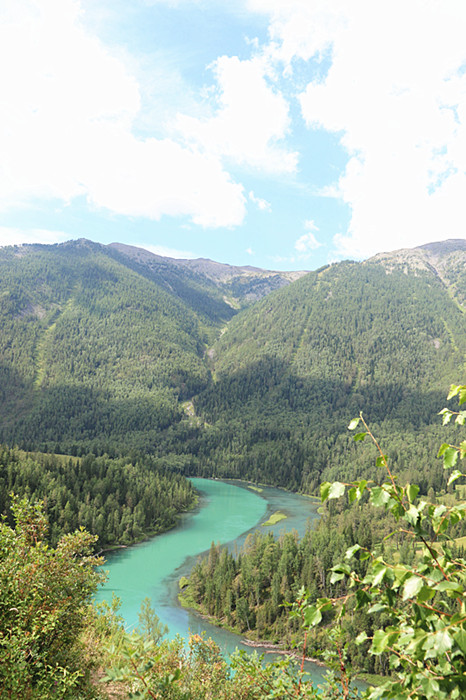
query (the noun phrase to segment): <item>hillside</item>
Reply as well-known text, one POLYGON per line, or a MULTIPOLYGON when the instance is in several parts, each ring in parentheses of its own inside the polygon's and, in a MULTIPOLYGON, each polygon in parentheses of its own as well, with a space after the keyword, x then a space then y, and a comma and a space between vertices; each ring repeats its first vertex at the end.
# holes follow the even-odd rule
MULTIPOLYGON (((397 471, 410 470, 438 443, 438 415, 450 382, 463 380, 466 351, 466 241, 451 241, 377 256, 364 263, 342 262, 305 275, 233 267, 205 260, 179 261, 121 244, 103 246, 83 239, 53 246, 33 245, 0 249, 0 440, 12 444, 78 453, 92 449, 95 453, 124 454, 134 449, 170 456, 171 463, 189 473, 252 478, 294 488, 315 489, 321 479, 341 476, 366 460, 365 448, 355 453, 345 432, 348 419, 362 409, 383 436, 390 430, 397 471), (425 438, 421 449, 418 438, 421 431, 425 438)), ((426 456, 419 480, 425 489, 440 479, 439 466, 426 456)))
POLYGON ((284 272, 271 271, 249 266, 234 266, 220 263, 207 259, 177 259, 161 257, 140 248, 117 243, 110 246, 139 264, 140 271, 148 271, 158 280, 170 285, 171 290, 183 294, 180 280, 188 278, 192 284, 184 289, 188 292, 183 297, 186 302, 191 303, 194 286, 202 294, 220 298, 233 309, 244 308, 275 290, 286 286, 307 273, 306 271, 284 272))
MULTIPOLYGON (((18 248, 5 248, 0 251, 1 391, 3 439, 24 442, 89 441, 96 437, 121 440, 122 434, 153 436, 180 418, 179 402, 205 385, 208 376, 202 358, 211 324, 204 308, 197 314, 176 295, 165 290, 162 285, 143 277, 102 246, 85 241, 57 246, 25 246, 18 248)), ((211 317, 218 313, 219 303, 210 304, 211 317)))
MULTIPOLYGON (((224 265, 221 281, 193 268, 130 246, 119 245, 105 246, 83 239, 53 246, 32 245, 0 248, 0 398, 1 440, 29 446, 47 443, 75 451, 75 444, 95 445, 96 450, 128 449, 132 447, 153 450, 163 431, 184 417, 183 402, 205 387, 209 380, 209 371, 204 362, 205 349, 236 312, 224 298, 228 266, 224 265)), ((267 273, 259 270, 258 277, 265 293, 267 273)), ((229 280, 240 278, 243 270, 235 268, 229 280)), ((249 286, 253 285, 254 273, 248 269, 249 286)), ((237 302, 247 303, 243 297, 237 302)))
MULTIPOLYGON (((363 263, 342 262, 310 274, 266 298, 233 319, 210 353, 215 382, 195 399, 196 409, 212 427, 205 439, 205 458, 213 451, 217 472, 263 480, 271 479, 284 486, 315 488, 320 479, 347 475, 349 464, 363 463, 367 455, 361 449, 356 457, 345 433, 348 418, 362 410, 373 423, 380 424, 381 437, 389 432, 404 446, 405 462, 396 467, 407 470, 411 457, 420 457, 417 437, 420 430, 427 435, 424 445, 435 444, 438 431, 438 414, 451 381, 463 378, 466 353, 466 320, 462 304, 466 290, 466 254, 464 240, 381 256, 363 263)), ((431 484, 439 470, 431 460, 425 465, 431 484)), ((402 451, 392 447, 395 456, 402 451)))

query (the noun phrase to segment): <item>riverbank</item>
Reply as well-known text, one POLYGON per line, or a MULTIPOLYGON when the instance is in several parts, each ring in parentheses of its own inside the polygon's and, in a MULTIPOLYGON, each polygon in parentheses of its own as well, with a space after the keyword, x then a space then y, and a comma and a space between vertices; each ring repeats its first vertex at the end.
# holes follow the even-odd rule
MULTIPOLYGON (((252 649, 258 649, 265 654, 288 656, 300 661, 302 660, 302 654, 299 650, 286 648, 285 646, 266 640, 254 639, 249 636, 247 632, 241 632, 236 628, 208 614, 197 604, 181 590, 178 596, 178 600, 181 607, 186 610, 193 612, 203 620, 216 627, 242 637, 241 644, 252 649)), ((375 674, 368 673, 363 671, 358 671, 355 675, 356 680, 375 687, 381 685, 386 679, 385 677, 375 674)), ((304 660, 315 665, 322 669, 327 669, 326 665, 321 659, 305 655, 304 660)), ((186 581, 187 577, 182 577, 186 581)))
MULTIPOLYGON (((253 638, 247 632, 239 630, 233 626, 228 625, 227 623, 208 614, 189 596, 185 595, 182 589, 178 596, 178 600, 181 606, 185 609, 193 611, 204 620, 215 626, 243 637, 241 643, 245 646, 253 648, 260 648, 264 650, 264 653, 270 653, 289 656, 302 659, 302 653, 296 650, 290 649, 270 641, 253 638)), ((306 661, 311 662, 324 668, 325 664, 319 659, 309 657, 305 657, 306 661)), ((183 577, 183 582, 188 580, 183 577)))
POLYGON ((140 537, 136 538, 125 544, 116 543, 100 550, 97 554, 97 556, 107 553, 114 553, 119 550, 126 549, 135 545, 141 544, 149 541, 153 538, 167 533, 176 528, 180 523, 182 516, 193 512, 199 504, 199 494, 195 492, 192 503, 187 507, 182 510, 178 511, 174 517, 174 522, 166 527, 159 527, 145 531, 140 537))

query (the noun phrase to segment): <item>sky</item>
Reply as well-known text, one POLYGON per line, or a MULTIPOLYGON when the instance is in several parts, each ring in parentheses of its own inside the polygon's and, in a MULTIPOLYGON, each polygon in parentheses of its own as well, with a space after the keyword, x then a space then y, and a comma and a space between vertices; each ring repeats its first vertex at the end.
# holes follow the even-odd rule
POLYGON ((142 247, 167 257, 204 257, 226 263, 280 270, 314 269, 340 259, 365 259, 377 253, 452 238, 466 238, 466 2, 462 0, 193 0, 1 0, 0 15, 0 246, 35 242, 56 243, 83 237, 105 244, 116 241, 142 247))

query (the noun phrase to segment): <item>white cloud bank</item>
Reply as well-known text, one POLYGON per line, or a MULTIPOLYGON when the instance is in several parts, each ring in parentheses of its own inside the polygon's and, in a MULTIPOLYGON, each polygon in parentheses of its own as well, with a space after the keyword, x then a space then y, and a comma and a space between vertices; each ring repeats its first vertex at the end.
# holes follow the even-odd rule
POLYGON ((202 151, 194 144, 187 146, 170 139, 136 138, 131 130, 140 109, 139 85, 120 59, 112 55, 98 39, 86 33, 80 21, 80 5, 78 0, 5 0, 0 10, 0 64, 4 67, 0 75, 0 210, 27 204, 36 199, 55 199, 67 202, 78 196, 85 196, 90 204, 119 214, 159 219, 162 215, 189 216, 195 224, 208 227, 239 225, 244 218, 246 199, 241 185, 234 182, 215 153, 202 151))
POLYGON ((250 60, 241 60, 237 57, 222 56, 215 61, 213 69, 218 88, 215 97, 215 110, 211 117, 203 120, 186 115, 178 115, 177 128, 186 139, 219 156, 227 157, 236 163, 249 166, 268 173, 290 173, 296 170, 298 153, 288 150, 283 144, 283 140, 287 134, 290 124, 288 104, 280 92, 270 86, 266 80, 267 66, 262 58, 256 57, 250 60))
POLYGON ((462 0, 389 0, 332 0, 247 0, 249 9, 270 15, 270 43, 266 50, 272 59, 281 63, 290 75, 297 60, 332 56, 330 67, 324 80, 311 81, 299 96, 303 116, 309 128, 318 127, 338 134, 349 156, 346 169, 335 189, 335 194, 351 207, 350 228, 334 237, 339 254, 365 257, 377 251, 409 246, 450 237, 466 237, 466 31, 466 3, 462 0))
MULTIPOLYGON (((125 61, 82 27, 80 0, 3 0, 0 7, 0 182, 0 211, 44 199, 68 202, 81 195, 92 205, 123 215, 159 219, 164 215, 189 217, 194 224, 206 227, 235 227, 244 221, 248 196, 228 170, 237 165, 276 178, 296 172, 299 155, 286 144, 291 129, 290 102, 280 90, 282 72, 286 76, 288 96, 293 92, 293 70, 298 66, 295 96, 308 129, 321 128, 336 134, 349 155, 346 170, 325 196, 335 196, 351 207, 350 225, 333 238, 340 255, 363 258, 377 251, 415 245, 447 237, 466 237, 466 3, 462 0, 331 0, 242 0, 248 11, 263 13, 269 21, 269 42, 263 46, 253 42, 250 60, 221 55, 211 67, 214 82, 210 89, 207 117, 178 114, 165 138, 135 137, 134 126, 142 116, 140 86, 125 61), (312 58, 329 61, 326 76, 303 84, 304 62, 312 58)), ((266 211, 260 200, 249 195, 249 201, 266 211)), ((302 246, 314 244, 309 232, 302 246)))
POLYGON ((15 245, 40 243, 51 244, 60 243, 69 239, 69 237, 65 232, 59 231, 54 231, 43 229, 31 229, 27 230, 11 227, 0 226, 0 247, 15 245))

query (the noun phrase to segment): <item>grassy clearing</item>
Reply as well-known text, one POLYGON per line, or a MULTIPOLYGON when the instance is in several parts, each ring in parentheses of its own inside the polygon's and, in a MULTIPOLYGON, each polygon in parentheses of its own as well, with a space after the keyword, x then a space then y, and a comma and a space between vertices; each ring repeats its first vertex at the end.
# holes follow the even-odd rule
POLYGON ((266 522, 262 523, 262 526, 270 526, 274 525, 282 520, 286 519, 288 516, 283 513, 279 511, 273 513, 266 522))

